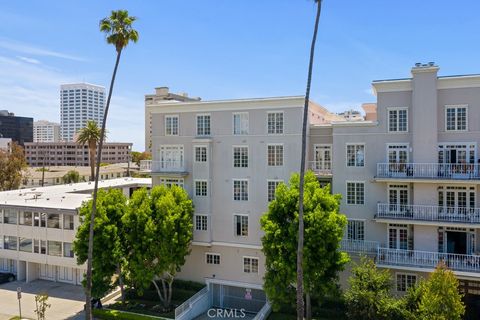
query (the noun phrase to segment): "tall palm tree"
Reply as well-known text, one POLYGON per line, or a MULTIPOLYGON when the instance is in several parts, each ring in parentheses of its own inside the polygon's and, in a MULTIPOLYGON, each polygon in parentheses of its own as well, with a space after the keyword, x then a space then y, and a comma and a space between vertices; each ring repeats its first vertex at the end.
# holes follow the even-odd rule
POLYGON ((114 45, 117 53, 116 60, 112 76, 102 124, 98 150, 97 157, 91 216, 90 217, 89 239, 88 246, 86 297, 86 320, 92 320, 91 304, 92 272, 93 242, 94 222, 96 211, 96 206, 100 166, 106 124, 111 98, 116 75, 122 51, 131 41, 135 43, 138 41, 139 35, 137 31, 131 25, 136 21, 136 17, 129 16, 128 10, 112 11, 110 16, 103 19, 99 22, 100 31, 106 34, 106 40, 108 44, 114 45))
POLYGON ((78 135, 76 140, 78 144, 84 145, 88 145, 89 153, 89 161, 91 170, 90 181, 94 181, 95 175, 95 159, 97 144, 100 140, 101 134, 101 130, 98 126, 96 122, 92 120, 86 122, 86 126, 78 131, 78 135))
POLYGON ((296 298, 297 302, 297 319, 300 320, 304 319, 304 297, 303 274, 303 258, 304 236, 303 198, 304 194, 304 180, 306 156, 306 141, 307 127, 309 112, 308 112, 312 74, 316 41, 321 10, 322 0, 315 0, 317 7, 316 17, 313 35, 311 45, 308 72, 306 91, 304 103, 302 131, 302 139, 300 173, 299 198, 299 217, 297 259, 297 294, 296 298))

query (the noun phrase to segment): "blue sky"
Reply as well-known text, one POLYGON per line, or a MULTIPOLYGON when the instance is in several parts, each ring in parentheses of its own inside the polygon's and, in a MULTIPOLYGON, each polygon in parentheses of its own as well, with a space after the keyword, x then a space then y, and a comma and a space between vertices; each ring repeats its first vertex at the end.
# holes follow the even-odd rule
MULTIPOLYGON (((106 44, 98 29, 98 21, 113 9, 125 9, 139 18, 136 27, 140 34, 140 42, 127 48, 122 57, 109 119, 109 141, 134 141, 134 149, 141 150, 144 146, 144 94, 153 93, 156 86, 169 86, 173 92, 187 92, 204 100, 304 94, 309 48, 315 10, 312 0, 167 0, 119 1, 78 0, 8 1, 0 2, 0 107, 24 116, 59 121, 59 86, 63 83, 84 81, 108 86, 114 60, 114 48, 106 44)), ((408 77, 413 63, 433 61, 440 65, 440 75, 480 73, 480 18, 480 2, 472 0, 446 1, 324 0, 312 88, 312 99, 336 112, 351 108, 358 109, 361 103, 375 101, 370 90, 371 80, 408 77)))

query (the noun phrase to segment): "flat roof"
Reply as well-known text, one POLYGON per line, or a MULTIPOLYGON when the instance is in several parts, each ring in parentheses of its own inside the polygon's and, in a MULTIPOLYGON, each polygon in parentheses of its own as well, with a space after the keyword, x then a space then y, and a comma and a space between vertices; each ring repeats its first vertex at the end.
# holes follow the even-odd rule
MULTIPOLYGON (((58 210, 75 211, 80 208, 83 202, 91 199, 94 186, 94 182, 81 182, 83 183, 68 184, 20 189, 0 192, 0 208, 28 208, 35 210, 45 209, 47 211, 58 210)), ((130 187, 151 187, 151 178, 116 178, 118 179, 103 180, 99 181, 99 189, 109 188, 130 187)))
MULTIPOLYGON (((441 76, 437 76, 438 79, 451 78, 471 78, 480 77, 480 74, 465 74, 463 75, 453 75, 441 76)), ((387 82, 407 81, 409 81, 413 79, 414 78, 409 77, 409 78, 384 79, 380 80, 373 80, 372 83, 387 82)))

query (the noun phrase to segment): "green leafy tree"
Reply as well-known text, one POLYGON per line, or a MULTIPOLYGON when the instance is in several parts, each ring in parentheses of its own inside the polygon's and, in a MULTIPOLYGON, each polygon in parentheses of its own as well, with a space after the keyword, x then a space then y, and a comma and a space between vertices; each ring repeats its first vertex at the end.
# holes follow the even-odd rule
POLYGON ((190 246, 193 236, 193 205, 186 192, 183 188, 176 186, 169 187, 163 186, 155 186, 150 193, 145 189, 140 189, 134 192, 129 202, 129 209, 123 220, 128 247, 127 249, 128 271, 131 280, 137 289, 141 292, 152 284, 155 286, 160 300, 166 308, 170 306, 172 294, 172 284, 176 274, 185 262, 186 257, 190 252, 190 246), (162 283, 160 287, 157 282, 162 283))
POLYGON ((93 181, 95 176, 95 161, 96 151, 97 145, 100 139, 101 134, 100 129, 95 121, 89 120, 84 128, 81 128, 78 132, 77 143, 83 145, 87 145, 89 150, 89 160, 91 172, 90 181, 93 181))
MULTIPOLYGON (((309 63, 303 114, 302 127, 302 140, 301 149, 300 172, 300 180, 299 197, 300 201, 298 211, 299 218, 298 229, 297 253, 296 266, 296 275, 297 277, 296 284, 297 319, 302 320, 304 316, 304 260, 303 262, 305 229, 304 222, 304 187, 305 171, 306 155, 307 133, 308 113, 311 86, 313 69, 315 48, 322 4, 322 0, 314 0, 317 5, 316 17, 310 50, 309 63)), ((308 309, 306 313, 311 313, 308 309)))
POLYGON ((355 265, 352 269, 349 281, 350 288, 345 292, 345 300, 347 311, 347 318, 353 320, 362 319, 366 320, 383 319, 389 319, 381 316, 382 313, 388 313, 390 306, 393 301, 390 293, 392 288, 392 282, 389 270, 379 270, 373 260, 362 256, 360 263, 355 265))
POLYGON ((118 10, 112 11, 110 16, 105 18, 100 21, 99 26, 101 32, 105 33, 106 37, 106 43, 114 45, 116 52, 116 60, 111 80, 105 109, 101 129, 97 156, 92 210, 90 223, 88 251, 86 283, 86 320, 92 320, 92 314, 90 302, 91 297, 92 279, 93 240, 94 234, 94 223, 96 211, 96 206, 98 190, 98 184, 100 173, 100 167, 101 157, 106 130, 106 125, 114 84, 119 63, 122 52, 130 42, 137 42, 139 38, 139 34, 132 26, 137 19, 129 14, 127 10, 118 10))
MULTIPOLYGON (((114 287, 112 279, 115 274, 122 280, 122 269, 125 264, 124 255, 124 244, 122 218, 125 214, 127 210, 127 200, 120 189, 110 189, 108 190, 99 190, 97 202, 97 213, 95 217, 94 244, 94 248, 95 254, 93 258, 93 277, 92 296, 99 298, 103 297, 106 293, 114 287)), ((80 225, 77 231, 74 243, 74 251, 79 265, 84 264, 88 256, 88 241, 92 200, 84 203, 80 209, 80 225)), ((85 278, 82 285, 86 286, 86 280, 85 278)), ((123 289, 121 285, 122 293, 122 298, 124 298, 123 289)))
POLYGON ((67 184, 72 183, 77 183, 81 180, 79 172, 75 170, 71 170, 67 172, 62 178, 63 183, 67 184))
POLYGON ((444 263, 440 262, 437 266, 435 270, 421 286, 421 297, 418 306, 418 315, 417 319, 432 320, 461 320, 465 312, 465 307, 462 301, 462 296, 458 290, 459 283, 453 272, 446 267, 444 263))
POLYGON ((22 182, 27 166, 25 159, 23 148, 14 142, 11 147, 10 150, 0 149, 0 191, 5 191, 9 190, 18 189, 22 182))
MULTIPOLYGON (((340 242, 342 238, 346 224, 346 217, 339 213, 340 195, 331 195, 329 186, 322 188, 313 172, 308 171, 305 177, 304 193, 305 233, 304 259, 303 263, 306 299, 307 303, 307 318, 311 316, 309 301, 311 296, 321 297, 329 287, 329 283, 335 282, 337 275, 348 261, 348 254, 339 251, 340 242)), ((298 230, 299 217, 298 213, 299 203, 299 175, 294 173, 290 179, 289 186, 281 184, 276 188, 275 199, 269 205, 268 211, 261 217, 261 226, 265 234, 262 238, 263 251, 266 258, 266 272, 264 280, 264 288, 276 311, 283 303, 295 304, 296 267, 298 230)))
POLYGON ((151 160, 152 158, 152 156, 150 152, 144 152, 132 151, 131 154, 132 158, 132 162, 133 162, 139 166, 141 160, 151 160))

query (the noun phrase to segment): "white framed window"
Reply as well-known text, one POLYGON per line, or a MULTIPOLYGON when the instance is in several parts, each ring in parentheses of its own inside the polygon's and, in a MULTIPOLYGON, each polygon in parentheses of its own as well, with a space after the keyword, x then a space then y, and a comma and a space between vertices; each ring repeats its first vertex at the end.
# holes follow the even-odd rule
POLYGON ((234 113, 233 116, 233 134, 236 135, 247 135, 249 132, 249 116, 248 112, 242 112, 240 113, 234 113))
POLYGON ((197 128, 197 136, 210 136, 211 132, 210 115, 208 114, 201 114, 196 116, 197 128))
POLYGON ((389 224, 388 227, 388 233, 389 249, 396 249, 407 250, 408 248, 408 240, 409 234, 408 225, 402 224, 389 224))
POLYGON ((206 180, 195 180, 195 196, 200 197, 206 197, 208 194, 208 181, 206 180))
POLYGON ((279 184, 283 182, 283 180, 267 180, 267 201, 269 202, 275 199, 275 195, 276 189, 279 184))
POLYGON ((184 145, 161 145, 159 149, 160 153, 160 169, 167 170, 182 170, 184 163, 184 145))
POLYGON ((328 144, 315 144, 314 147, 314 163, 313 168, 314 170, 323 171, 327 171, 331 170, 331 168, 332 146, 328 144))
POLYGON ((233 146, 233 167, 247 168, 248 166, 248 146, 233 146))
POLYGON ((183 188, 184 186, 184 179, 182 178, 161 178, 160 180, 160 184, 170 187, 173 185, 175 185, 183 188))
POLYGON ((244 215, 236 214, 234 216, 234 232, 236 236, 248 236, 248 215, 244 215))
POLYGON ((219 265, 220 263, 220 254, 214 253, 206 253, 206 263, 208 264, 212 264, 219 265))
POLYGON ((363 182, 351 181, 347 181, 346 184, 347 204, 354 205, 363 205, 364 203, 365 183, 363 182))
POLYGON ((365 240, 365 221, 363 220, 348 219, 347 226, 347 239, 350 240, 361 240, 361 241, 365 240))
POLYGON ((283 157, 284 151, 283 144, 271 144, 267 145, 267 162, 268 166, 283 166, 283 157))
POLYGON ((243 259, 243 269, 244 273, 258 273, 259 259, 256 257, 250 257, 244 256, 243 259))
POLYGON ((268 112, 267 115, 267 133, 270 134, 283 134, 284 128, 284 116, 283 112, 268 112))
POLYGON ((204 231, 208 230, 208 216, 206 215, 197 214, 196 216, 195 214, 195 230, 200 231, 204 231))
POLYGON ((167 136, 178 135, 179 133, 179 119, 178 115, 167 115, 169 116, 165 116, 165 135, 167 136))
POLYGON ((396 273, 396 291, 399 292, 405 292, 411 287, 415 286, 415 285, 417 281, 417 277, 415 274, 403 273, 396 273))
POLYGON ((347 167, 364 167, 365 163, 365 145, 363 144, 347 144, 346 147, 346 152, 347 164, 346 162, 347 167))
POLYGON ((408 132, 408 109, 406 108, 388 108, 388 132, 408 132))
POLYGON ((461 105, 457 106, 445 106, 445 131, 466 131, 468 127, 468 111, 466 105, 461 105))
POLYGON ((195 160, 195 162, 207 162, 207 147, 202 145, 203 146, 194 146, 195 160))
POLYGON ((233 200, 240 201, 248 201, 248 180, 246 179, 234 179, 233 182, 233 200))

